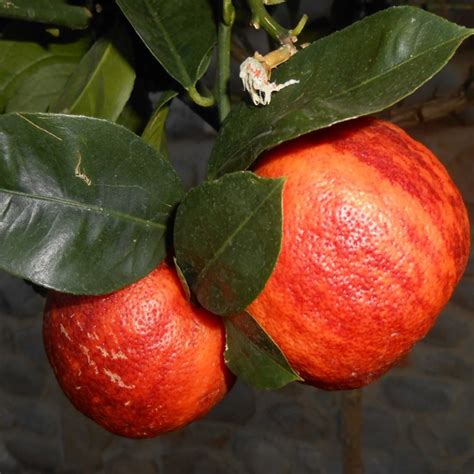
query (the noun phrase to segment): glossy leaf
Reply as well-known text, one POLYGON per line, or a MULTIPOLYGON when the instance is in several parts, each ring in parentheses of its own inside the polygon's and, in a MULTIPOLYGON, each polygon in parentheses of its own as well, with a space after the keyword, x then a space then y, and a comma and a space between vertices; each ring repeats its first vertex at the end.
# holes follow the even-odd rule
POLYGON ((182 186, 174 170, 159 154, 130 131, 106 121, 85 117, 45 114, 9 114, 0 116, 0 239, 0 267, 13 274, 43 286, 70 293, 87 294, 106 293, 131 283, 151 271, 165 256, 165 235, 169 218, 182 195, 182 186))
POLYGON ((60 0, 8 0, 0 2, 0 17, 17 19, 42 23, 53 24, 60 26, 64 26, 73 29, 83 29, 87 28, 92 17, 91 11, 84 7, 71 5, 60 0))
POLYGON ((219 315, 226 315, 241 312, 259 295, 272 272, 280 251, 282 224, 281 195, 284 179, 263 179, 247 171, 227 175, 217 181, 204 183, 190 191, 186 196, 178 209, 174 229, 174 243, 177 261, 190 287, 203 307, 219 315))
POLYGON ((216 41, 216 29, 213 17, 213 13, 208 0, 116 0, 119 6, 138 34, 156 58, 170 74, 187 89, 192 88, 205 72, 209 64, 212 49, 216 41))
POLYGON ((383 110, 410 94, 428 80, 444 66, 464 39, 471 35, 473 31, 456 25, 434 15, 413 7, 398 7, 385 10, 356 23, 347 28, 326 37, 301 50, 272 74, 272 80, 281 83, 291 78, 301 81, 274 94, 270 106, 258 107, 244 103, 234 109, 223 124, 210 159, 209 174, 212 179, 225 173, 248 168, 260 153, 283 142, 314 130, 320 129, 342 121, 383 110))
POLYGON ((131 54, 130 49, 129 38, 123 30, 119 30, 121 34, 117 34, 112 38, 102 38, 97 41, 82 59, 66 84, 63 93, 50 107, 50 111, 78 115, 83 115, 116 121, 128 100, 132 91, 135 79, 135 72, 130 59, 131 54))
POLYGON ((34 111, 39 112, 46 111, 51 101, 60 94, 66 82, 78 63, 89 47, 89 41, 86 37, 70 43, 64 43, 51 38, 49 43, 35 42, 32 38, 25 41, 17 41, 10 39, 0 40, 0 112, 7 111, 34 111))
POLYGON ((279 347, 248 312, 244 312, 237 315, 225 318, 226 336, 226 349, 224 355, 226 364, 232 372, 245 382, 259 389, 278 389, 293 381, 302 381, 301 377, 294 371, 279 347))
POLYGON ((173 91, 166 91, 162 93, 156 105, 154 113, 148 122, 142 134, 142 137, 144 141, 162 153, 163 156, 168 157, 167 140, 166 141, 165 125, 169 110, 169 104, 172 99, 177 96, 177 92, 173 91))

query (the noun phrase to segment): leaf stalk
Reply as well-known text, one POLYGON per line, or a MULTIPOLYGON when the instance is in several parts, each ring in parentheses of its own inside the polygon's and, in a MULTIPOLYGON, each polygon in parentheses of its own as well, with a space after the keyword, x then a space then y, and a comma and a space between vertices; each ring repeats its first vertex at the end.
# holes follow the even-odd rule
POLYGON ((204 96, 199 93, 195 85, 193 85, 187 89, 189 95, 193 101, 194 102, 198 105, 202 107, 211 107, 215 104, 215 100, 214 97, 210 96, 204 96))

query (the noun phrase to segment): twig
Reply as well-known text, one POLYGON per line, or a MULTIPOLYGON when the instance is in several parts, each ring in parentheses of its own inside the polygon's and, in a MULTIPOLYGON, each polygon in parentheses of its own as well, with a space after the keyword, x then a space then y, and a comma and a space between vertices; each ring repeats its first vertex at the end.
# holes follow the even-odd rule
POLYGON ((235 10, 231 0, 223 0, 222 20, 219 25, 218 36, 218 58, 217 81, 217 98, 219 117, 221 124, 231 109, 228 90, 228 86, 230 77, 230 61, 231 39, 231 34, 235 16, 235 10))
POLYGON ((343 461, 343 470, 344 474, 363 474, 362 447, 362 389, 347 391, 342 393, 342 425, 341 434, 343 461))
POLYGON ((468 96, 463 92, 454 97, 434 99, 421 104, 417 104, 409 107, 397 106, 390 109, 379 115, 403 127, 408 127, 435 120, 454 114, 462 112, 469 102, 468 96))
POLYGON ((269 35, 269 36, 278 41, 282 45, 292 48, 296 51, 294 44, 297 40, 297 36, 301 33, 308 19, 307 15, 304 14, 294 29, 288 30, 283 27, 268 13, 262 0, 247 0, 247 2, 252 14, 252 24, 258 30, 261 26, 269 35))
POLYGON ((92 17, 91 11, 84 7, 78 6, 66 5, 59 2, 54 4, 54 8, 38 7, 33 6, 35 2, 24 2, 2 1, 0 4, 0 17, 7 18, 30 21, 41 23, 52 24, 73 29, 84 29, 88 27, 92 17))

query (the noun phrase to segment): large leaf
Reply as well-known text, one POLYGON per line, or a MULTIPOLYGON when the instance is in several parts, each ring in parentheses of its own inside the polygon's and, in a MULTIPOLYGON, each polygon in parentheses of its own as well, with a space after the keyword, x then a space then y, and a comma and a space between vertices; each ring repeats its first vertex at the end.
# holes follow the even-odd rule
POLYGON ((216 40, 216 29, 213 17, 213 13, 208 0, 117 0, 117 3, 123 12, 146 45, 171 76, 179 82, 187 89, 192 88, 205 72, 209 64, 211 52, 216 40))
POLYGON ((91 11, 84 7, 70 5, 61 0, 13 0, 11 1, 5 0, 0 2, 0 17, 11 18, 42 23, 54 24, 74 29, 82 29, 87 28, 92 17, 91 11))
POLYGON ((155 107, 155 110, 152 116, 148 122, 142 134, 143 140, 162 153, 162 155, 168 158, 168 150, 165 129, 165 125, 169 110, 169 104, 172 99, 177 96, 177 92, 173 91, 164 91, 161 95, 155 107))
POLYGON ((68 43, 50 38, 50 43, 37 42, 32 38, 25 41, 18 41, 11 39, 0 40, 0 111, 35 111, 39 112, 46 111, 51 101, 58 96, 75 67, 89 46, 89 40, 84 38, 68 43))
POLYGON ((135 72, 131 64, 129 39, 125 31, 119 30, 121 34, 117 34, 112 38, 103 37, 97 41, 82 59, 66 85, 62 94, 55 102, 51 104, 50 111, 78 115, 84 115, 116 121, 128 100, 132 91, 135 79, 135 72))
POLYGON ((129 284, 151 271, 165 255, 165 234, 169 218, 182 195, 181 183, 171 166, 155 151, 134 134, 126 129, 102 120, 85 117, 45 114, 9 114, 0 117, 0 261, 0 268, 40 285, 70 293, 89 294, 106 293, 129 284))
POLYGON ((9 100, 6 106, 5 112, 44 112, 48 110, 50 104, 59 94, 74 71, 76 67, 76 63, 70 63, 59 61, 46 64, 33 72, 23 80, 9 100))
POLYGON ((301 81, 274 94, 270 106, 258 107, 244 103, 231 112, 222 127, 211 156, 209 168, 209 177, 216 177, 228 172, 245 169, 250 166, 259 154, 283 142, 314 130, 320 129, 342 121, 382 110, 410 94, 429 79, 445 65, 462 41, 474 31, 456 25, 434 15, 413 7, 399 7, 382 11, 314 43, 296 54, 286 63, 280 66, 272 76, 272 80, 281 83, 291 78, 301 81))
POLYGON ((244 312, 237 315, 225 318, 226 336, 226 349, 224 355, 226 364, 234 374, 250 385, 262 389, 276 389, 294 381, 302 381, 301 377, 294 371, 278 346, 249 313, 244 312))
POLYGON ((276 263, 280 251, 282 223, 281 195, 284 179, 263 179, 247 171, 227 175, 217 181, 204 183, 189 192, 178 209, 175 223, 174 240, 177 262, 186 278, 190 287, 203 307, 219 315, 226 315, 241 312, 254 300, 263 289, 276 263))

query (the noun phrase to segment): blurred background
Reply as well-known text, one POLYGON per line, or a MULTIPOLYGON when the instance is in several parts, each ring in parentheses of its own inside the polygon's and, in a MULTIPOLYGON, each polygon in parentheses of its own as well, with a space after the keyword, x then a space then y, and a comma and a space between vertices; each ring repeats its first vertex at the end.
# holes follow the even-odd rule
MULTIPOLYGON (((297 383, 275 392, 258 391, 238 382, 228 397, 205 418, 177 432, 151 440, 135 441, 111 435, 75 411, 58 386, 44 354, 41 332, 44 299, 22 280, 0 273, 0 473, 123 474, 338 474, 343 472, 341 413, 342 393, 321 391, 297 383)), ((464 278, 433 329, 398 366, 380 380, 363 390, 363 415, 362 450, 365 474, 473 474, 474 468, 474 259, 473 251, 464 278)), ((463 194, 473 224, 474 217, 474 41, 467 41, 446 68, 415 94, 382 115, 403 126, 414 137, 427 145, 444 163, 463 194)), ((311 0, 287 0, 291 10, 282 4, 273 10, 283 25, 291 26, 302 13, 309 13, 312 22, 306 28, 307 39, 311 40, 343 27, 364 16, 394 4, 410 4, 419 6, 465 26, 474 27, 474 0, 465 1, 311 0)), ((202 180, 215 133, 214 129, 178 99, 172 103, 167 125, 170 155, 186 184, 190 186, 202 180)), ((243 30, 240 50, 234 52, 237 59, 248 48, 265 53, 270 48, 263 33, 243 30)), ((238 80, 238 61, 234 61, 234 90, 241 90, 238 80)), ((153 103, 159 97, 158 93, 149 97, 153 103)))

